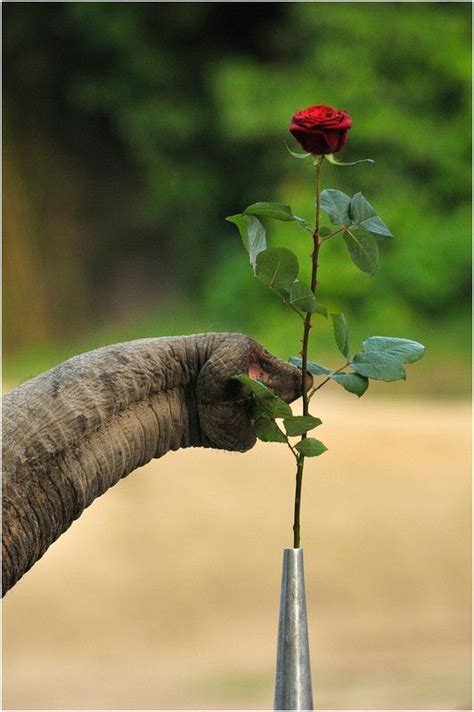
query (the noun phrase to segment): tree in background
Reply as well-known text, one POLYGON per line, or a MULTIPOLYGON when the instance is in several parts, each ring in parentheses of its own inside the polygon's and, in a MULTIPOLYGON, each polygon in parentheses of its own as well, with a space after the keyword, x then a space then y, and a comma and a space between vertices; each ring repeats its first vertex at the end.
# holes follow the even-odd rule
MULTIPOLYGON (((352 309, 376 327, 389 320, 401 329, 422 317, 427 341, 465 312, 470 286, 470 5, 463 3, 170 3, 12 3, 4 4, 5 265, 6 349, 11 352, 42 340, 62 342, 105 323, 190 305, 200 303, 199 325, 247 330, 277 349, 287 328, 269 301, 266 334, 250 310, 242 310, 241 290, 262 299, 253 283, 246 284, 236 238, 222 218, 250 202, 257 189, 264 200, 280 200, 284 195, 302 215, 309 198, 291 158, 281 150, 281 128, 295 107, 324 102, 348 110, 361 128, 343 157, 358 158, 362 151, 384 163, 384 184, 377 183, 377 173, 365 168, 364 182, 375 204, 402 239, 391 247, 398 254, 384 263, 382 279, 359 281, 351 263, 338 280, 339 260, 327 260, 324 298, 335 310, 350 293, 352 309)), ((354 193, 359 181, 356 168, 343 176, 342 190, 354 193)), ((305 249, 295 235, 294 251, 302 257, 305 249)), ((275 245, 284 239, 276 230, 275 245)))

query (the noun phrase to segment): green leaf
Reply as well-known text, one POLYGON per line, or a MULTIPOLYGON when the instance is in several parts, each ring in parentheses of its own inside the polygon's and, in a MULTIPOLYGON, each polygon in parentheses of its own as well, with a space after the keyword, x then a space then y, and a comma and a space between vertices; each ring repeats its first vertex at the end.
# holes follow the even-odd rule
POLYGON ((284 419, 284 424, 286 432, 288 436, 297 436, 307 432, 319 426, 322 422, 319 418, 311 416, 291 416, 293 417, 284 419))
POLYGON ((306 284, 298 280, 297 280, 290 286, 290 296, 289 303, 296 308, 306 312, 312 312, 316 310, 316 300, 314 294, 306 284))
POLYGON ((349 207, 351 202, 351 198, 343 192, 332 189, 326 189, 321 192, 321 207, 328 216, 333 224, 340 225, 350 225, 349 207))
POLYGON ((317 302, 313 311, 320 314, 326 318, 327 320, 328 316, 328 308, 324 305, 318 303, 317 302))
POLYGON ((272 287, 272 288, 280 297, 285 303, 289 303, 290 299, 290 291, 288 288, 272 287))
POLYGON ((405 379, 406 375, 402 363, 400 359, 388 353, 381 351, 364 351, 355 355, 351 363, 351 366, 355 372, 363 376, 377 380, 390 381, 405 379))
POLYGON ((368 378, 355 373, 339 373, 331 376, 332 379, 342 386, 349 392, 355 394, 360 398, 366 391, 369 384, 368 378))
POLYGON ((256 258, 258 254, 266 249, 266 230, 260 221, 255 216, 241 214, 237 214, 232 216, 227 217, 226 220, 235 224, 238 229, 244 246, 249 256, 249 260, 255 275, 256 271, 256 258))
POLYGON ((329 375, 333 372, 328 368, 320 364, 310 361, 308 361, 307 365, 307 369, 311 374, 316 375, 329 375))
POLYGON ((305 223, 304 219, 298 217, 293 214, 290 206, 283 204, 271 202, 258 202, 248 207, 244 210, 244 214, 270 218, 282 221, 296 221, 303 224, 305 223))
MULTIPOLYGON (((357 395, 360 397, 368 388, 368 378, 355 373, 334 373, 328 368, 316 363, 309 361, 307 365, 307 370, 314 375, 323 375, 328 377, 335 381, 342 386, 348 391, 357 395)), ((290 363, 300 368, 302 367, 302 361, 301 357, 290 357, 290 363)))
POLYGON ((333 326, 336 343, 341 353, 348 359, 349 353, 349 329, 344 314, 331 314, 331 318, 333 322, 333 326))
POLYGON ((261 440, 267 442, 279 442, 286 443, 286 440, 285 436, 274 421, 268 418, 259 418, 255 423, 254 427, 257 437, 261 440))
POLYGON ((256 260, 256 274, 266 284, 271 287, 278 288, 290 287, 298 275, 299 268, 298 261, 294 253, 285 248, 270 248, 258 253, 256 260))
MULTIPOLYGON (((307 365, 307 371, 315 375, 329 375, 333 372, 330 369, 314 362, 308 360, 307 365)), ((302 357, 291 357, 289 360, 292 365, 302 368, 302 357)))
POLYGON ((347 229, 344 233, 344 238, 347 244, 352 260, 357 267, 366 273, 373 274, 377 271, 379 260, 379 252, 377 243, 375 239, 370 233, 360 229, 354 231, 347 229))
POLYGON ((363 228, 367 231, 379 237, 393 238, 392 234, 387 226, 379 216, 371 205, 360 192, 352 197, 349 211, 352 223, 363 228))
POLYGON ((321 227, 319 232, 319 236, 322 238, 325 238, 329 236, 333 232, 330 228, 326 227, 321 227))
POLYGON ((292 413, 290 406, 286 402, 279 398, 276 395, 274 401, 262 401, 262 406, 265 411, 270 417, 275 418, 283 418, 290 417, 292 413))
POLYGON ((325 452, 327 448, 322 442, 316 439, 312 438, 306 438, 298 442, 295 446, 296 450, 306 457, 313 457, 318 456, 325 452))
POLYGON ((246 374, 240 374, 232 377, 232 380, 236 380, 240 382, 247 387, 260 399, 265 398, 271 399, 277 397, 271 389, 270 389, 260 381, 252 378, 246 374))
POLYGON ((306 290, 307 288, 309 293, 299 287, 292 287, 298 284, 298 280, 296 280, 290 289, 290 291, 286 290, 280 290, 279 292, 281 296, 286 302, 290 303, 297 308, 305 312, 315 313, 319 313, 327 319, 328 317, 328 308, 324 305, 312 300, 309 294, 315 297, 309 288, 305 285, 306 290), (293 294, 293 302, 290 295, 293 294))
POLYGON ((290 406, 277 396, 265 385, 258 380, 252 378, 246 374, 240 374, 232 377, 233 380, 237 380, 250 389, 257 399, 261 410, 269 416, 273 418, 279 417, 280 418, 290 417, 292 413, 290 406))
POLYGON ((331 164, 339 166, 353 166, 362 163, 368 163, 374 165, 375 161, 372 159, 361 159, 351 162, 344 162, 337 159, 335 157, 333 154, 325 154, 325 157, 331 164))
POLYGON ((420 343, 411 340, 393 337, 374 336, 367 339, 363 342, 363 349, 367 352, 383 352, 396 357, 404 363, 411 363, 415 362, 421 358, 425 351, 425 347, 420 343))

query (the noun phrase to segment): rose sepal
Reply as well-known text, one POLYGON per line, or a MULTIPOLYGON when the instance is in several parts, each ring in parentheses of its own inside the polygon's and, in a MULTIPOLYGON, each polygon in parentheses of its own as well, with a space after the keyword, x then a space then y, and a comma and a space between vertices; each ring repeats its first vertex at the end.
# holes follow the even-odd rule
POLYGON ((325 157, 328 162, 334 165, 341 166, 353 166, 362 163, 368 163, 374 166, 375 162, 373 159, 361 159, 351 162, 344 162, 339 160, 335 158, 334 154, 325 154, 324 158, 325 157))
POLYGON ((306 153, 301 153, 293 151, 287 146, 286 147, 288 151, 292 156, 301 160, 308 159, 310 158, 312 154, 308 152, 306 153))
POLYGON ((314 166, 316 166, 321 165, 324 159, 324 155, 316 154, 310 154, 311 156, 311 160, 314 166))

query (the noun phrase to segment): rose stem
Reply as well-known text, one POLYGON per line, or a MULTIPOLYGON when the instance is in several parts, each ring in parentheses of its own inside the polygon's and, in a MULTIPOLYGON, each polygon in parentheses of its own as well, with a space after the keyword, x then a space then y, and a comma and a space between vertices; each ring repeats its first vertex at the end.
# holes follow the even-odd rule
MULTIPOLYGON (((312 270, 311 275, 311 290, 315 295, 317 284, 317 275, 319 251, 321 243, 319 234, 320 232, 320 195, 321 181, 320 179, 323 156, 318 158, 316 165, 316 211, 315 228, 313 234, 312 270)), ((296 484, 294 510, 293 539, 293 548, 300 548, 300 513, 303 473, 305 456, 300 453, 297 459, 296 484)), ((306 375, 307 369, 309 336, 312 325, 312 313, 307 311, 304 323, 302 354, 302 382, 303 416, 309 415, 309 399, 306 387, 306 375)), ((305 432, 300 439, 304 440, 307 436, 305 432)))

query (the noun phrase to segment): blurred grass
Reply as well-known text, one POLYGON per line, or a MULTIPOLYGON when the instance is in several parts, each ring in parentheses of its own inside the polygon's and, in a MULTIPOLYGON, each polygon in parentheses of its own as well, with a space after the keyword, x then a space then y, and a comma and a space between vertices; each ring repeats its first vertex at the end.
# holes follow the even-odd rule
MULTIPOLYGON (((470 3, 266 3, 262 14, 260 4, 223 3, 216 14, 213 3, 57 3, 52 14, 44 3, 6 3, 4 7, 4 103, 5 151, 4 348, 7 378, 21 379, 77 350, 136 336, 215 329, 247 331, 282 355, 295 342, 293 325, 252 278, 235 229, 224 218, 261 199, 290 203, 296 213, 311 219, 314 202, 312 168, 288 155, 285 144, 295 145, 287 129, 293 111, 309 104, 324 103, 348 110, 354 122, 343 155, 344 159, 374 158, 374 167, 335 168, 325 164, 322 184, 352 194, 361 190, 391 228, 396 238, 381 245, 381 266, 374 280, 354 269, 341 239, 325 244, 320 274, 320 299, 333 310, 346 312, 357 338, 377 332, 427 341, 427 357, 412 373, 427 373, 422 392, 462 394, 469 329, 471 234, 470 199, 471 52, 470 3)), ((295 225, 269 223, 269 245, 289 245, 300 258, 302 276, 308 275, 308 244, 295 225)), ((322 356, 331 358, 332 347, 323 332, 319 337, 322 356)))
MULTIPOLYGON (((150 315, 146 318, 100 328, 75 340, 70 339, 60 344, 51 344, 21 351, 3 361, 3 378, 6 387, 12 388, 65 360, 79 353, 110 344, 141 338, 216 331, 243 331, 262 343, 271 351, 285 360, 296 353, 301 335, 300 321, 291 313, 276 299, 262 320, 256 319, 248 330, 248 316, 234 314, 227 320, 218 314, 184 303, 175 310, 168 310, 162 315, 150 315)), ((405 382, 387 383, 371 381, 369 396, 441 398, 469 398, 471 393, 471 368, 469 330, 465 315, 461 314, 457 320, 451 317, 444 327, 438 322, 434 327, 424 320, 414 323, 411 317, 407 322, 402 316, 397 323, 393 318, 388 325, 383 318, 374 317, 371 321, 371 334, 367 333, 364 323, 357 322, 357 315, 354 315, 354 329, 350 319, 352 351, 358 350, 363 339, 370 335, 403 336, 424 342, 427 350, 422 360, 413 366, 407 365, 407 378, 405 382)), ((339 355, 335 347, 331 324, 322 317, 317 317, 312 336, 312 358, 334 369, 341 365, 339 355)), ((257 288, 265 292, 264 287, 258 283, 257 288)), ((329 388, 337 388, 336 384, 329 384, 329 388)))

